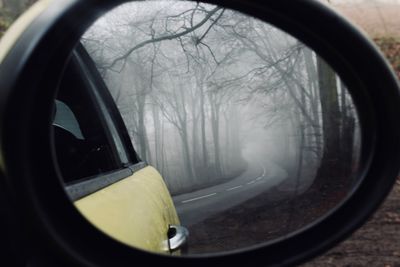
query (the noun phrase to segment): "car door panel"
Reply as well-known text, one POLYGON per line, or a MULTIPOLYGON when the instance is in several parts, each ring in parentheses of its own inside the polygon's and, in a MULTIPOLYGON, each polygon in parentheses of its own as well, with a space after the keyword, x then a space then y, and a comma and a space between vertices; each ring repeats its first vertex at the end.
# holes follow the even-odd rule
POLYGON ((147 166, 127 178, 113 184, 81 199, 76 201, 75 205, 82 214, 94 225, 112 237, 129 245, 149 251, 160 252, 169 252, 168 245, 168 225, 179 225, 179 221, 171 198, 160 174, 153 167, 147 166))

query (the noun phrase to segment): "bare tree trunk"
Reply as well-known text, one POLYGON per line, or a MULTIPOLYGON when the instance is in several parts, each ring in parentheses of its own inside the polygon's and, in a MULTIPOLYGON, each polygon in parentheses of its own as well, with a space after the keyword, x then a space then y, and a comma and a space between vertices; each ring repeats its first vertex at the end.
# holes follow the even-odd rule
MULTIPOLYGON (((319 97, 318 90, 318 75, 316 66, 314 62, 314 53, 309 49, 303 49, 304 58, 305 62, 308 79, 308 83, 310 94, 310 114, 313 119, 313 121, 318 122, 320 121, 319 103, 318 95, 319 97)), ((318 157, 322 157, 322 136, 321 131, 319 127, 313 127, 313 133, 309 133, 314 135, 315 143, 315 151, 318 157)))
POLYGON ((193 185, 196 184, 196 177, 192 167, 190 151, 189 144, 187 129, 184 128, 182 132, 181 133, 181 137, 184 156, 184 162, 187 175, 188 176, 187 179, 189 182, 189 183, 193 185))
POLYGON ((175 97, 177 98, 180 103, 177 106, 181 108, 177 110, 180 123, 181 127, 180 128, 180 134, 182 139, 182 143, 184 151, 184 159, 185 167, 187 171, 187 175, 190 177, 187 177, 189 181, 192 181, 192 184, 196 184, 197 178, 196 179, 196 174, 193 168, 192 159, 190 151, 189 141, 188 128, 188 120, 187 115, 188 117, 187 111, 185 105, 185 92, 181 84, 180 89, 179 97, 178 94, 177 96, 175 90, 174 93, 175 97))
POLYGON ((2 6, 12 14, 10 15, 17 16, 23 13, 27 7, 35 1, 29 0, 2 0, 2 6))
POLYGON ((340 85, 341 91, 341 108, 342 112, 341 113, 342 117, 341 140, 341 146, 344 159, 343 160, 343 171, 346 176, 350 176, 353 167, 352 165, 353 161, 354 145, 355 138, 354 134, 356 125, 356 119, 352 111, 349 107, 348 100, 346 99, 350 97, 347 91, 345 84, 341 81, 340 85))
POLYGON ((137 96, 138 110, 138 115, 137 113, 138 119, 138 135, 139 139, 140 155, 143 161, 147 161, 151 159, 149 157, 148 159, 148 154, 147 149, 148 151, 147 143, 148 145, 147 135, 145 125, 145 107, 146 95, 139 95, 137 96))
POLYGON ((231 143, 233 147, 232 150, 233 155, 235 155, 236 159, 234 160, 243 160, 241 154, 242 145, 242 141, 240 138, 240 128, 239 128, 241 124, 237 107, 234 104, 232 107, 232 112, 231 114, 232 118, 231 123, 232 143, 231 143))
POLYGON ((156 105, 152 105, 152 111, 154 127, 155 134, 154 135, 155 142, 154 147, 154 157, 155 163, 158 169, 161 169, 162 164, 161 161, 162 154, 161 147, 161 125, 159 115, 159 111, 156 105))
POLYGON ((226 174, 230 168, 230 164, 228 164, 232 162, 232 155, 233 157, 231 141, 232 133, 231 128, 230 111, 230 107, 228 107, 223 113, 224 121, 225 137, 225 141, 224 148, 222 156, 223 161, 222 162, 222 171, 226 174))
POLYGON ((317 177, 310 189, 317 190, 319 195, 324 197, 323 205, 325 209, 330 208, 335 205, 347 194, 349 178, 344 171, 344 167, 341 132, 342 115, 340 111, 338 89, 336 74, 323 59, 318 58, 318 78, 320 90, 320 97, 323 123, 323 154, 320 166, 317 173, 317 177))
POLYGON ((239 134, 240 132, 239 125, 240 127, 240 119, 238 113, 237 106, 234 104, 229 106, 229 111, 224 113, 225 119, 227 121, 226 130, 227 131, 226 136, 228 136, 229 142, 227 142, 227 147, 226 152, 227 162, 230 162, 232 166, 240 167, 243 162, 243 159, 241 154, 241 150, 242 146, 239 134))
POLYGON ((200 106, 201 130, 201 136, 202 152, 203 168, 206 169, 208 168, 208 154, 207 147, 206 128, 206 123, 205 104, 205 94, 203 85, 201 83, 200 88, 200 106))
MULTIPOLYGON (((302 178, 304 155, 305 138, 304 125, 302 121, 301 114, 297 112, 291 114, 291 122, 292 126, 295 131, 297 139, 296 142, 297 146, 296 147, 296 163, 294 167, 293 173, 293 177, 294 181, 290 185, 293 190, 293 198, 290 203, 289 216, 286 227, 288 232, 295 230, 291 228, 297 227, 293 223, 294 221, 299 220, 297 210, 296 204, 297 198, 300 192, 302 184, 302 178)), ((303 101, 305 99, 302 97, 303 101)))
POLYGON ((318 69, 320 89, 320 98, 322 111, 323 127, 324 147, 323 158, 328 162, 334 166, 338 164, 340 152, 339 148, 340 146, 340 129, 341 115, 339 107, 339 101, 338 90, 335 73, 326 62, 319 58, 318 61, 318 69))
POLYGON ((161 164, 160 167, 160 171, 162 174, 167 173, 169 173, 168 168, 167 169, 168 164, 167 160, 165 156, 166 151, 165 150, 165 141, 164 143, 165 135, 165 124, 164 120, 161 120, 161 129, 160 136, 161 140, 160 141, 160 154, 161 158, 160 160, 161 164))
POLYGON ((209 96, 210 105, 211 109, 211 123, 214 146, 215 168, 216 175, 219 179, 222 175, 222 174, 220 150, 219 125, 220 119, 220 108, 219 104, 214 100, 215 96, 213 96, 213 93, 210 93, 209 96))
POLYGON ((199 146, 200 148, 198 133, 199 130, 197 110, 197 93, 192 91, 194 90, 190 90, 191 94, 190 98, 191 102, 191 106, 192 128, 192 155, 194 172, 195 172, 197 177, 201 178, 199 179, 203 179, 201 172, 202 168, 202 164, 200 159, 199 146))

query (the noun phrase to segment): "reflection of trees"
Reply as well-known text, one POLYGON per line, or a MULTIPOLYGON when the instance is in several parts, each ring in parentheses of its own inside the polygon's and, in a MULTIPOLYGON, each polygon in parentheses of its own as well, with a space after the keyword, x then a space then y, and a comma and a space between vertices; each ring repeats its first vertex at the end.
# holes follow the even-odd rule
POLYGON ((245 166, 241 153, 246 137, 255 128, 272 129, 277 126, 284 132, 277 142, 282 142, 281 151, 272 156, 290 171, 292 176, 298 178, 293 186, 300 190, 299 179, 308 175, 307 170, 321 162, 333 162, 331 158, 348 157, 346 162, 351 162, 352 135, 354 124, 354 114, 343 86, 338 85, 335 73, 309 49, 286 34, 264 23, 241 14, 206 4, 167 1, 163 4, 143 6, 139 4, 124 6, 98 23, 95 31, 89 31, 84 37, 83 42, 93 57, 121 109, 135 146, 142 158, 157 166, 169 184, 178 189, 198 185, 211 180, 237 175, 245 166))
POLYGON ((320 168, 319 169, 318 177, 314 184, 316 190, 322 192, 331 191, 336 191, 339 200, 346 194, 351 182, 349 178, 352 169, 354 140, 355 120, 354 116, 349 109, 344 84, 339 85, 333 70, 321 59, 317 59, 318 75, 318 81, 320 89, 320 97, 322 116, 323 144, 323 154, 320 168))

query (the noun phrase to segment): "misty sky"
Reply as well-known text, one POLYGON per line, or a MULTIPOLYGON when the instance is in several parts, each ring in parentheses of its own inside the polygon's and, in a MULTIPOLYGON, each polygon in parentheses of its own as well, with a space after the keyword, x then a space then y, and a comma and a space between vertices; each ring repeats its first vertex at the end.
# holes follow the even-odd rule
MULTIPOLYGON (((297 39, 268 24, 240 13, 201 3, 172 1, 150 2, 131 2, 114 10, 98 21, 84 36, 83 43, 96 62, 121 112, 135 148, 142 160, 149 162, 161 172, 172 192, 182 191, 212 181, 238 176, 254 161, 262 165, 273 160, 288 171, 291 178, 295 178, 298 166, 316 172, 323 150, 322 129, 323 119, 319 93, 318 73, 317 69, 321 64, 316 54, 297 39), (126 53, 130 48, 149 40, 175 35, 183 32, 189 32, 177 38, 168 38, 164 41, 144 45, 113 64, 114 59, 126 53), (194 27, 198 22, 202 26, 194 27)), ((349 113, 353 108, 351 100, 341 87, 336 87, 337 95, 341 97, 341 109, 349 113)), ((307 172, 308 185, 314 177, 307 172)), ((335 75, 327 65, 328 75, 335 75)))

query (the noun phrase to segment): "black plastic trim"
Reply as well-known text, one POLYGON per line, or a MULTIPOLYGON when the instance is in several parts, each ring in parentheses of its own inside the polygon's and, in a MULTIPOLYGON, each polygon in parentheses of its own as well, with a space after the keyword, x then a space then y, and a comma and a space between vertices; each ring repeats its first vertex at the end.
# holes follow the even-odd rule
POLYGON ((28 27, 0 67, 0 110, 1 180, 10 201, 7 206, 0 202, 11 216, 4 218, 5 228, 1 231, 8 231, 18 241, 15 250, 21 259, 37 259, 44 266, 130 266, 144 262, 149 266, 160 264, 167 266, 223 266, 240 265, 265 266, 289 266, 303 262, 325 251, 347 237, 364 223, 384 199, 394 184, 400 168, 400 126, 397 119, 400 112, 400 97, 397 80, 387 63, 370 41, 344 19, 317 1, 309 0, 296 1, 292 0, 267 1, 263 0, 223 0, 209 1, 247 13, 276 25, 298 38, 315 50, 331 64, 348 86, 360 116, 363 144, 361 183, 351 197, 331 214, 312 226, 277 242, 224 254, 180 258, 158 255, 134 249, 116 241, 97 230, 75 209, 61 184, 51 148, 49 129, 51 123, 50 112, 57 82, 71 51, 88 25, 105 11, 123 2, 114 0, 57 0, 28 27))
POLYGON ((65 188, 68 194, 72 201, 76 201, 80 199, 96 192, 115 183, 133 175, 137 171, 146 167, 147 163, 142 162, 128 167, 124 169, 109 173, 98 176, 88 178, 83 181, 79 181, 68 184, 65 188))
POLYGON ((87 69, 91 76, 91 78, 96 85, 96 90, 100 95, 101 98, 105 103, 112 118, 114 123, 115 123, 122 142, 127 153, 128 160, 132 163, 140 162, 140 159, 134 149, 127 129, 118 108, 113 100, 113 98, 105 83, 92 59, 88 54, 82 44, 78 44, 75 49, 75 54, 84 65, 80 67, 87 69))

